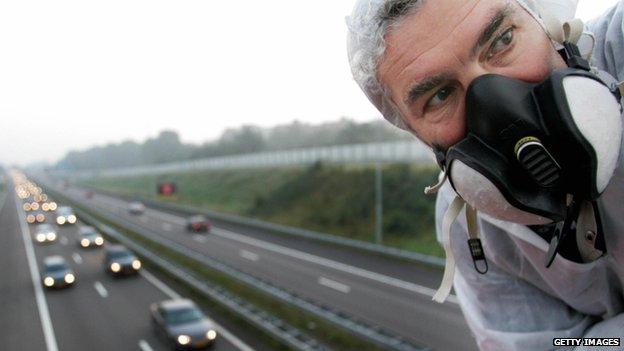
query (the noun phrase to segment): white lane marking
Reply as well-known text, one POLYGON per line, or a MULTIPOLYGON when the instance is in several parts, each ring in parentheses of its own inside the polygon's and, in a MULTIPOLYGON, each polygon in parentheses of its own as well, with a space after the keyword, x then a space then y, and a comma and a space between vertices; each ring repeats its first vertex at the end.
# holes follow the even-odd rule
POLYGON ((8 203, 8 195, 10 190, 8 190, 0 193, 0 199, 1 197, 0 204, 1 202, 0 209, 0 213, 4 207, 6 203, 8 203))
POLYGON ((37 306, 44 335, 47 351, 58 351, 58 348, 53 327, 51 320, 47 303, 40 281, 40 274, 37 266, 36 259, 32 243, 30 239, 31 234, 29 228, 25 224, 25 217, 23 210, 15 196, 14 195, 15 204, 17 208, 19 222, 26 250, 26 254, 34 287, 37 306))
POLYGON ((169 223, 165 222, 162 225, 162 229, 166 231, 171 231, 172 227, 173 226, 169 223))
POLYGON ((62 245, 66 246, 68 244, 68 240, 65 236, 61 236, 60 241, 62 245))
POLYGON ((317 282, 321 285, 328 287, 346 294, 350 292, 351 288, 347 285, 327 278, 320 276, 317 282))
POLYGON ((104 286, 98 281, 94 283, 94 287, 103 299, 104 298, 108 297, 108 292, 104 286))
POLYGON ((259 255, 255 253, 242 249, 240 250, 239 251, 239 255, 242 257, 251 261, 258 261, 259 259, 259 255))
POLYGON ((186 220, 181 218, 178 216, 172 215, 168 213, 152 209, 148 209, 146 212, 147 214, 160 220, 164 219, 168 221, 178 225, 184 225, 186 224, 186 220))
POLYGON ((140 340, 138 344, 142 351, 153 351, 153 350, 149 344, 144 340, 140 340))
POLYGON ((77 253, 72 253, 72 257, 75 262, 75 263, 80 264, 84 261, 82 260, 81 256, 77 253))
POLYGON ((208 239, 204 236, 199 234, 195 234, 194 236, 193 234, 193 239, 198 242, 203 243, 205 243, 207 240, 208 239))
MULTIPOLYGON (((267 242, 255 239, 226 230, 217 228, 213 228, 211 232, 215 235, 232 240, 244 243, 270 251, 278 253, 304 261, 314 263, 319 265, 325 267, 372 280, 385 284, 410 291, 430 297, 434 296, 436 290, 423 286, 381 274, 356 267, 332 260, 267 242)), ((447 301, 458 304, 458 301, 455 295, 449 295, 447 301)))
POLYGON ((155 286, 160 290, 166 295, 173 299, 177 299, 181 298, 181 296, 165 284, 150 273, 145 269, 141 269, 139 272, 143 277, 155 286))
MULTIPOLYGON (((229 331, 219 324, 213 320, 211 318, 207 317, 215 327, 221 335, 237 348, 242 351, 256 351, 229 331)), ((138 272, 151 283, 169 297, 173 299, 177 299, 181 297, 181 296, 163 282, 144 269, 143 269, 138 272)))

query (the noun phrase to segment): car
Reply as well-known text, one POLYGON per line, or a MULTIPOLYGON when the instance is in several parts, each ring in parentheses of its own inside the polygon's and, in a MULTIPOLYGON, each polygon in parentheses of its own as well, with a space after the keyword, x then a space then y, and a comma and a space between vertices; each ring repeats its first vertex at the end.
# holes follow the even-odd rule
POLYGON ((40 207, 38 202, 27 202, 23 203, 23 210, 26 212, 35 211, 39 210, 40 207))
POLYGON ((188 231, 195 232, 209 232, 211 228, 211 222, 202 215, 196 215, 187 218, 186 223, 186 227, 188 231))
POLYGON ((214 344, 217 337, 217 333, 212 322, 208 320, 195 303, 188 299, 173 299, 151 304, 150 310, 153 328, 156 333, 165 337, 175 350, 199 349, 211 346, 214 344))
POLYGON ((125 275, 136 274, 141 269, 142 263, 129 249, 121 245, 112 245, 107 247, 105 251, 104 266, 106 271, 114 275, 125 275))
POLYGON ((38 223, 43 223, 47 220, 45 214, 40 211, 30 211, 27 216, 26 214, 26 219, 27 223, 31 224, 38 223))
POLYGON ((145 210, 145 205, 142 203, 138 201, 133 201, 128 204, 128 211, 130 214, 137 215, 143 214, 145 210))
POLYGON ((46 257, 43 262, 42 273, 42 279, 43 283, 46 288, 61 288, 71 286, 76 283, 76 277, 74 272, 70 267, 62 256, 55 255, 53 256, 46 257))
POLYGON ((46 212, 52 211, 56 211, 57 209, 57 205, 55 202, 51 201, 49 202, 45 202, 41 205, 41 209, 46 212))
POLYGON ((77 220, 77 218, 72 208, 68 206, 62 206, 57 208, 56 213, 56 220, 57 224, 61 225, 70 224, 75 224, 77 220))
POLYGON ((96 247, 102 247, 104 243, 104 239, 93 227, 89 226, 80 226, 78 233, 78 243, 81 247, 85 248, 96 247))
POLYGON ((39 224, 36 228, 34 238, 39 243, 50 243, 55 242, 58 236, 55 228, 50 224, 39 224))

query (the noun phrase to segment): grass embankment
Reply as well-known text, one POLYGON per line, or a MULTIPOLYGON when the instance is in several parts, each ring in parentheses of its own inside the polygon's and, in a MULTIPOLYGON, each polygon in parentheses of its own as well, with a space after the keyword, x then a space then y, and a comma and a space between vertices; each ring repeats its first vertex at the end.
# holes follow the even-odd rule
MULTIPOLYGON (((340 166, 317 164, 306 168, 255 169, 222 171, 210 171, 114 178, 93 178, 81 181, 80 184, 123 194, 157 198, 156 189, 158 182, 174 181, 177 185, 178 191, 175 199, 167 200, 202 207, 216 211, 235 214, 318 231, 365 241, 374 242, 375 187, 375 169, 370 166, 340 166)), ((396 164, 383 166, 383 244, 426 254, 442 256, 443 251, 435 240, 434 211, 435 196, 427 196, 423 194, 424 187, 435 182, 438 171, 431 167, 421 167, 396 164)))
MULTIPOLYGON (((176 251, 159 244, 123 227, 109 220, 103 216, 70 200, 72 206, 93 215, 98 220, 114 228, 130 239, 168 261, 191 273, 198 279, 220 287, 279 318, 335 350, 351 350, 356 351, 363 350, 380 351, 384 349, 362 339, 347 331, 296 307, 284 303, 261 291, 220 272, 200 264, 195 260, 182 255, 176 251)), ((174 281, 184 288, 184 292, 199 303, 227 319, 242 329, 255 328, 245 320, 228 309, 213 302, 206 296, 157 266, 148 263, 147 267, 154 270, 165 276, 168 281, 174 281)), ((271 338, 268 334, 260 333, 259 337, 273 350, 290 350, 287 346, 271 338)))

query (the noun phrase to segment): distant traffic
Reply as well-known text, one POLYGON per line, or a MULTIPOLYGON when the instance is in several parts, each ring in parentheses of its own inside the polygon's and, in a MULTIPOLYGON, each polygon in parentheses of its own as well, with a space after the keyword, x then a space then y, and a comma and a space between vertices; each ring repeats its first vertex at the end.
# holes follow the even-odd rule
MULTIPOLYGON (((56 245, 60 238, 59 229, 68 225, 76 225, 76 245, 83 250, 92 249, 104 249, 104 254, 101 263, 104 273, 116 277, 135 276, 141 270, 143 265, 139 257, 123 245, 108 243, 96 228, 79 222, 78 214, 69 206, 60 205, 50 199, 37 184, 27 179, 22 173, 13 172, 13 180, 17 197, 21 200, 26 222, 31 226, 32 240, 36 245, 43 246, 56 245)), ((152 322, 152 329, 169 348, 174 350, 185 349, 200 349, 211 347, 217 338, 217 332, 212 322, 206 318, 201 310, 193 301, 186 299, 171 299, 151 304, 148 313, 152 322)), ((43 256, 40 271, 40 282, 46 288, 55 290, 79 286, 79 277, 66 258, 58 254, 43 256)), ((187 230, 191 232, 209 232, 211 225, 210 221, 202 216, 191 216, 187 222, 187 230)), ((128 212, 138 216, 143 215, 146 209, 143 203, 136 201, 129 203, 128 212)), ((96 286, 101 295, 105 295, 102 285, 96 286)), ((87 193, 86 198, 91 199, 94 193, 87 193)))

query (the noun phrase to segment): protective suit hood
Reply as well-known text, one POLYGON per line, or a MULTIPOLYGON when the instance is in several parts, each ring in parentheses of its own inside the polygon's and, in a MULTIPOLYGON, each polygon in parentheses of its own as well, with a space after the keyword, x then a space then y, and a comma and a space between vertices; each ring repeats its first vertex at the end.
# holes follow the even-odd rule
MULTIPOLYGON (((352 13, 346 20, 348 28, 347 43, 348 58, 354 79, 374 106, 379 110, 386 119, 394 125, 405 130, 410 131, 390 101, 384 96, 384 92, 377 78, 377 61, 383 54, 377 46, 377 41, 385 34, 379 31, 384 29, 379 27, 377 15, 388 0, 358 0, 355 4, 352 13)), ((573 19, 576 11, 578 0, 514 0, 521 6, 538 22, 553 41, 553 45, 557 48, 564 35, 562 28, 562 24, 573 19)), ((589 60, 594 44, 591 34, 585 31, 577 43, 583 56, 589 60)))

